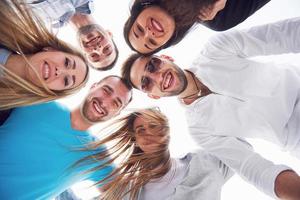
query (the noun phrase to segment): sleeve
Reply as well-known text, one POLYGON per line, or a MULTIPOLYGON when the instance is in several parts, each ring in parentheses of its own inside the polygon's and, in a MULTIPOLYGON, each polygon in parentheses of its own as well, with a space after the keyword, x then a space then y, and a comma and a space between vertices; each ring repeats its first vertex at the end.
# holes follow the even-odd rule
POLYGON ((246 57, 261 56, 281 54, 288 53, 300 53, 300 17, 296 18, 293 18, 277 22, 254 27, 246 30, 233 30, 218 34, 210 39, 203 49, 202 54, 213 59, 218 59, 234 57, 246 57))
POLYGON ((272 197, 277 198, 275 191, 275 181, 277 176, 283 171, 290 169, 289 167, 282 165, 276 165, 269 161, 265 159, 253 151, 251 145, 244 141, 234 137, 225 136, 218 136, 206 135, 192 133, 198 130, 191 128, 190 130, 194 137, 196 143, 203 147, 204 149, 219 159, 225 164, 247 181, 263 192, 272 197))
POLYGON ((78 7, 75 8, 76 12, 83 14, 91 14, 93 11, 94 5, 92 0, 90 0, 90 1, 78 7))

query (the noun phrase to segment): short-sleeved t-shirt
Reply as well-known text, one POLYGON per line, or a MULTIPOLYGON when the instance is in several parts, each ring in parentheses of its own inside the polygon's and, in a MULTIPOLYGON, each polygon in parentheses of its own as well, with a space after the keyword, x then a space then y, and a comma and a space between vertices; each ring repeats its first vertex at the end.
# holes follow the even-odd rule
MULTIPOLYGON (((14 109, 10 116, 0 128, 0 199, 13 199, 24 200, 51 199, 58 195, 74 184, 84 180, 100 181, 112 171, 112 166, 108 166, 93 173, 83 173, 97 165, 86 165, 70 168, 75 162, 84 157, 96 153, 95 151, 79 151, 78 148, 83 148, 88 143, 94 141, 94 138, 85 131, 79 131, 72 129, 70 121, 70 112, 55 102, 36 105, 18 108, 14 109)), ((102 147, 99 151, 103 150, 106 147, 102 147)), ((101 164, 100 160, 97 164, 101 164)))
POLYGON ((241 23, 271 0, 227 0, 226 4, 223 10, 219 11, 213 20, 203 22, 202 24, 211 29, 217 31, 222 31, 227 30, 241 23))
MULTIPOLYGON (((0 46, 0 63, 3 67, 5 65, 7 61, 9 56, 10 56, 12 52, 0 46)), ((2 125, 9 116, 11 111, 11 109, 7 110, 4 110, 0 111, 0 126, 2 125)), ((0 79, 3 74, 3 70, 0 66, 0 79)))

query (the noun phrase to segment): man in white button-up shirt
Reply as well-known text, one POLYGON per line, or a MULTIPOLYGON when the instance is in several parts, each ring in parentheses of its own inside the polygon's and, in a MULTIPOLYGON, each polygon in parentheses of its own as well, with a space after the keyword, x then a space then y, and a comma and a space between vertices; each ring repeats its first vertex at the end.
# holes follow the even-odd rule
POLYGON ((279 173, 278 168, 246 148, 239 138, 262 138, 273 142, 290 151, 300 158, 300 136, 299 132, 300 112, 300 66, 284 65, 278 66, 272 63, 260 63, 250 59, 250 57, 258 56, 300 52, 300 18, 296 18, 256 27, 243 31, 234 30, 217 35, 208 42, 189 70, 182 70, 172 62, 172 59, 166 56, 160 58, 155 56, 144 57, 136 54, 130 57, 125 63, 122 70, 122 75, 129 80, 134 87, 146 93, 153 98, 177 95, 182 102, 186 105, 188 124, 190 132, 196 142, 221 160, 239 174, 257 187, 275 198, 293 197, 298 200, 300 196, 298 189, 300 186, 295 183, 291 184, 286 190, 279 189, 276 184, 281 174, 287 174, 299 181, 299 176, 292 172, 279 173))

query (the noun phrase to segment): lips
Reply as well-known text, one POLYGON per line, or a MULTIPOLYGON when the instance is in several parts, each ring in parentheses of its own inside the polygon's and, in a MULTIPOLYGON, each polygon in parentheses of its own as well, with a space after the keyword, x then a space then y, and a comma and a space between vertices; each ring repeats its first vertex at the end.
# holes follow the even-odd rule
POLYGON ((99 102, 100 101, 94 100, 92 102, 92 106, 97 115, 102 116, 106 115, 106 112, 104 108, 102 108, 99 102))
POLYGON ((173 82, 174 78, 171 72, 172 71, 169 71, 165 73, 164 78, 162 84, 162 90, 164 91, 170 88, 173 82))
POLYGON ((42 76, 45 81, 49 79, 51 70, 50 71, 50 67, 49 64, 45 61, 42 67, 42 76))
POLYGON ((151 19, 151 24, 154 29, 158 32, 164 32, 164 30, 161 24, 156 20, 152 18, 151 19))

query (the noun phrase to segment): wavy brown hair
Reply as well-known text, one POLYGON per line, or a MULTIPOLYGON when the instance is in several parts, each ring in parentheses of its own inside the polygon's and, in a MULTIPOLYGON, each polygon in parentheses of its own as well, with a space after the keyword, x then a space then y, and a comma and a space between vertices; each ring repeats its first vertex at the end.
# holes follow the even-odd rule
POLYGON ((175 23, 175 29, 173 34, 169 40, 165 44, 151 52, 146 54, 147 55, 156 53, 162 49, 167 48, 180 42, 185 36, 192 28, 196 24, 202 22, 198 17, 202 9, 210 8, 217 0, 135 0, 130 10, 130 15, 125 24, 123 29, 123 33, 125 40, 128 45, 132 50, 136 51, 131 44, 129 40, 129 33, 132 26, 136 19, 143 10, 151 6, 158 6, 167 12, 174 19, 175 23))
POLYGON ((5 48, 17 54, 22 55, 27 63, 26 67, 30 67, 37 75, 43 87, 39 87, 15 74, 0 64, 0 70, 2 70, 4 74, 0 78, 0 110, 12 108, 20 106, 29 105, 54 100, 68 95, 73 93, 84 85, 88 78, 88 67, 87 62, 82 54, 78 51, 59 39, 52 33, 48 30, 40 19, 34 15, 23 0, 0 0, 0 47, 5 48), (26 58, 26 55, 33 54, 43 51, 44 47, 50 47, 56 50, 71 54, 79 57, 86 63, 87 71, 85 79, 78 87, 62 91, 57 91, 49 90, 42 79, 39 76, 36 71, 31 65, 26 58))
POLYGON ((110 200, 120 200, 127 194, 131 200, 137 199, 138 194, 142 186, 146 184, 152 179, 157 179, 163 177, 169 170, 171 166, 170 154, 168 149, 169 141, 169 128, 167 119, 158 109, 142 109, 144 110, 139 110, 113 122, 102 131, 101 130, 101 135, 108 134, 104 139, 90 144, 86 150, 92 150, 97 149, 105 144, 110 143, 105 151, 83 158, 72 166, 95 163, 98 159, 107 161, 87 172, 99 170, 108 165, 109 166, 116 161, 120 163, 107 178, 100 180, 97 184, 105 188, 101 197, 101 199, 110 200), (142 117, 144 121, 151 124, 154 128, 155 135, 162 139, 157 142, 157 149, 151 153, 142 151, 136 144, 135 134, 133 125, 135 120, 138 117, 142 117))

